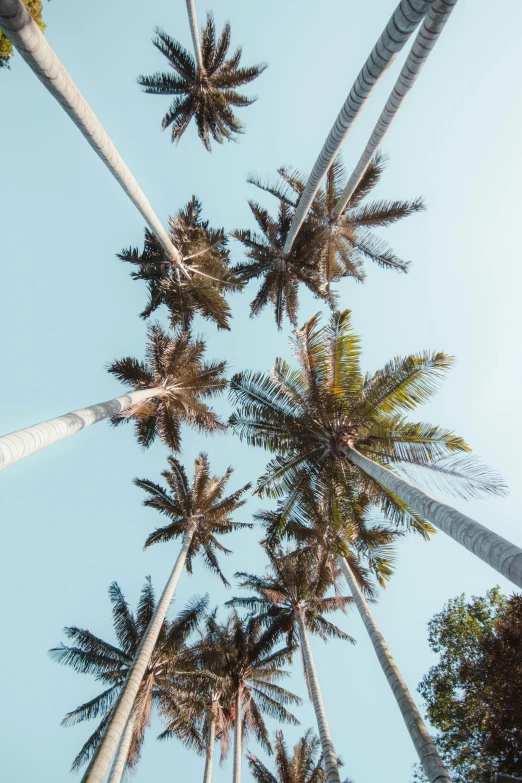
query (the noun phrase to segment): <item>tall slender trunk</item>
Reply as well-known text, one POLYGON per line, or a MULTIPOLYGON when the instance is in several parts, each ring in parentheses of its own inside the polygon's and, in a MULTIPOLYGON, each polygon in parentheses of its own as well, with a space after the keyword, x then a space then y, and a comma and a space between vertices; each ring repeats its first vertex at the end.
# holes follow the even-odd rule
POLYGON ((337 758, 334 750, 316 670, 303 616, 300 612, 296 612, 296 618, 298 623, 301 648, 306 669, 305 675, 308 681, 317 722, 327 779, 327 783, 340 783, 337 758))
POLYGON ((305 218, 323 179, 338 153, 348 134, 377 84, 424 16, 433 0, 401 0, 355 81, 347 98, 326 140, 301 196, 284 246, 284 252, 289 253, 295 238, 305 218))
POLYGON ((234 739, 233 777, 233 783, 241 783, 242 746, 242 726, 241 717, 242 695, 242 689, 238 687, 238 691, 236 695, 235 714, 234 739))
POLYGON ((184 537, 182 547, 172 571, 146 631, 141 641, 130 669, 120 698, 102 741, 99 746, 88 769, 82 779, 82 783, 103 783, 117 747, 134 705, 136 696, 148 665, 177 585, 180 575, 184 567, 186 558, 197 524, 193 523, 184 537))
POLYGON ((374 462, 353 449, 346 447, 344 453, 348 459, 381 485, 389 490, 412 509, 480 558, 517 586, 522 588, 522 550, 501 536, 451 507, 437 500, 386 468, 374 462))
POLYGON ((164 392, 163 387, 154 387, 150 389, 132 392, 117 398, 66 414, 56 418, 0 437, 0 470, 55 442, 71 435, 78 431, 117 414, 164 392))
POLYGON ((22 0, 0 0, 0 29, 9 39, 22 57, 51 94, 56 99, 115 178, 138 210, 172 262, 182 266, 182 259, 137 182, 90 106, 21 1, 22 0))
POLYGON ((365 172, 368 165, 381 145, 383 139, 399 112, 446 23, 458 0, 436 0, 430 8, 423 22, 399 77, 382 112, 365 149, 333 211, 338 217, 343 212, 365 172))
POLYGON ((209 725, 207 742, 205 767, 204 776, 204 783, 211 783, 213 770, 213 765, 214 749, 216 729, 216 718, 214 708, 214 700, 211 705, 209 725))
POLYGON ((193 44, 198 71, 200 73, 203 69, 203 65, 198 26, 195 4, 195 0, 186 0, 187 9, 193 44))
POLYGON ((348 563, 344 557, 339 556, 338 561, 375 650, 379 661, 400 709, 405 723, 426 775, 430 783, 451 783, 451 780, 403 678, 380 631, 353 573, 348 563))
POLYGON ((121 783, 122 778, 124 773, 129 752, 132 740, 135 720, 134 711, 130 716, 125 727, 125 730, 120 741, 109 777, 107 783, 121 783))

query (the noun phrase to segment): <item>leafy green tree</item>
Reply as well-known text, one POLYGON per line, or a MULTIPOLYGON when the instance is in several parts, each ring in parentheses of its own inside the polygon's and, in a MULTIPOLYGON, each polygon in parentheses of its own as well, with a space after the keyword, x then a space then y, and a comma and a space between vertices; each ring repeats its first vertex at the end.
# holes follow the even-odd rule
POLYGON ((507 598, 495 587, 483 597, 474 597, 468 602, 464 594, 448 601, 441 612, 429 621, 429 643, 432 650, 439 655, 439 662, 429 670, 418 687, 427 704, 427 716, 438 732, 436 742, 451 771, 453 783, 495 783, 497 772, 522 777, 522 596, 516 594, 507 598))
MULTIPOLYGON (((116 582, 112 583, 109 589, 117 646, 104 641, 87 630, 73 626, 64 629, 66 636, 73 642, 73 646, 61 644, 50 650, 50 657, 59 663, 73 667, 78 673, 94 675, 97 681, 103 684, 104 690, 97 696, 66 715, 61 724, 68 726, 95 718, 101 718, 98 726, 85 743, 73 762, 72 769, 77 770, 87 762, 99 745, 116 705, 134 658, 156 608, 156 603, 150 578, 146 578, 135 616, 131 610, 116 582)), ((186 742, 192 738, 194 730, 186 708, 180 711, 180 704, 191 684, 191 679, 184 681, 182 671, 190 668, 186 650, 187 640, 203 618, 208 598, 191 600, 172 622, 163 619, 155 648, 149 661, 137 695, 134 708, 126 727, 126 742, 121 742, 110 777, 111 783, 121 780, 124 771, 135 769, 140 759, 146 728, 149 724, 153 708, 161 712, 167 707, 178 714, 177 736, 186 742)))
MULTIPOLYGON (((320 742, 311 730, 307 731, 294 747, 292 756, 290 756, 282 731, 277 730, 275 740, 275 761, 276 775, 272 774, 266 766, 253 754, 248 754, 248 761, 250 769, 256 783, 326 783, 327 779, 322 756, 319 752, 320 742)), ((345 783, 349 783, 348 779, 345 783)))
POLYGON ((169 311, 171 327, 189 331, 196 313, 213 322, 220 328, 229 330, 230 308, 223 294, 229 291, 239 290, 242 285, 229 268, 229 253, 224 229, 211 229, 208 221, 202 221, 202 205, 194 195, 184 208, 179 210, 175 217, 170 219, 170 237, 183 262, 183 268, 168 255, 158 240, 149 229, 145 229, 144 250, 140 253, 137 247, 125 249, 118 257, 137 266, 137 271, 132 272, 133 279, 146 281, 150 300, 141 314, 141 318, 148 318, 160 305, 165 304, 169 311))
POLYGON ((206 25, 202 32, 201 51, 201 62, 198 64, 198 53, 196 49, 196 59, 174 39, 157 27, 155 31, 154 46, 165 56, 175 73, 157 73, 149 77, 143 76, 138 77, 138 82, 148 94, 176 96, 162 121, 163 130, 172 125, 172 141, 177 143, 194 117, 198 134, 206 149, 211 150, 210 136, 218 143, 231 139, 245 130, 231 108, 250 106, 256 99, 247 97, 237 92, 237 88, 247 84, 259 76, 268 67, 264 64, 240 68, 242 49, 238 48, 227 60, 231 39, 230 25, 226 23, 220 36, 216 39, 216 30, 212 14, 208 13, 206 25))
MULTIPOLYGON (((13 55, 13 47, 10 40, 0 30, 0 68, 10 69, 10 63, 9 61, 13 55)), ((24 3, 32 17, 38 25, 41 30, 45 30, 46 26, 42 19, 42 4, 41 0, 23 0, 24 3)))

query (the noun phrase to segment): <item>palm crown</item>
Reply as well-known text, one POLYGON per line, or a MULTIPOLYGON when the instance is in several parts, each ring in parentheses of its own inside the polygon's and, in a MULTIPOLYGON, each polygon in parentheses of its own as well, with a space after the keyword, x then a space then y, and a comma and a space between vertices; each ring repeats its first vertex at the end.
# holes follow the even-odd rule
POLYGON ((147 493, 144 505, 155 509, 168 518, 168 524, 157 529, 149 535, 145 543, 145 547, 160 542, 166 542, 185 535, 197 521, 186 557, 186 570, 191 574, 193 560, 196 555, 202 554, 206 565, 218 574, 224 583, 228 584, 219 566, 216 551, 227 554, 231 552, 221 544, 217 536, 245 528, 249 528, 252 524, 232 521, 231 515, 246 502, 243 496, 250 487, 249 483, 228 496, 223 495, 233 471, 230 467, 222 477, 212 476, 207 456, 203 453, 196 459, 193 479, 190 483, 182 464, 172 456, 168 457, 169 469, 163 472, 162 476, 167 483, 168 489, 147 479, 136 479, 134 483, 147 493))
MULTIPOLYGON (((87 762, 100 743, 142 638, 148 628, 156 604, 149 577, 142 590, 136 614, 132 613, 118 585, 114 582, 108 590, 112 605, 113 621, 118 647, 108 643, 86 630, 75 627, 65 627, 65 633, 75 646, 61 645, 50 650, 51 657, 59 663, 71 666, 79 673, 91 674, 106 687, 99 695, 66 715, 62 723, 70 725, 101 716, 101 721, 75 758, 71 768, 77 769, 87 762)), ((167 709, 178 713, 177 734, 185 742, 194 730, 186 713, 179 710, 183 695, 192 687, 190 678, 183 680, 183 669, 190 671, 190 659, 187 655, 186 642, 202 617, 207 604, 207 598, 192 600, 172 622, 164 619, 159 636, 137 696, 133 714, 134 722, 132 739, 126 766, 130 769, 135 767, 140 757, 146 728, 150 723, 151 711, 155 706, 161 714, 167 709)))
POLYGON ((178 142, 194 116, 198 134, 207 150, 211 150, 210 136, 219 144, 244 131, 243 126, 234 113, 232 107, 247 107, 257 99, 247 97, 237 92, 237 88, 250 83, 266 69, 266 63, 247 67, 240 67, 242 49, 238 48, 227 60, 231 31, 228 22, 216 41, 216 30, 212 15, 208 13, 206 25, 202 32, 201 49, 203 68, 199 70, 192 54, 158 27, 155 31, 157 36, 153 39, 154 45, 167 59, 175 73, 157 73, 149 77, 139 76, 138 83, 150 94, 176 96, 162 121, 163 130, 172 125, 172 142, 178 142))
POLYGON ((224 229, 211 229, 208 221, 203 221, 201 203, 194 195, 184 208, 179 210, 175 217, 169 219, 171 240, 182 258, 183 271, 167 255, 155 236, 146 227, 143 253, 139 253, 138 248, 129 248, 122 251, 118 258, 136 265, 138 269, 131 274, 134 279, 147 281, 149 300, 140 317, 147 318, 164 303, 169 311, 171 327, 189 331, 196 312, 217 324, 218 328, 229 329, 230 308, 222 292, 241 289, 241 284, 229 268, 229 253, 224 229))
POLYGON ((290 756, 282 731, 278 730, 275 737, 275 760, 276 775, 272 774, 266 766, 253 754, 249 754, 248 759, 250 770, 256 783, 326 783, 327 778, 320 749, 320 743, 310 728, 294 747, 292 756, 290 756))
POLYGON ((131 407, 112 419, 112 423, 116 425, 134 418, 137 440, 144 447, 148 447, 158 434, 172 451, 179 451, 181 444, 180 425, 185 423, 195 427, 202 432, 211 432, 225 429, 215 414, 202 400, 211 397, 223 391, 227 384, 224 374, 227 363, 214 361, 206 363, 203 359, 206 344, 200 338, 193 339, 186 331, 170 337, 158 324, 148 328, 148 338, 145 363, 128 356, 109 365, 108 371, 114 375, 123 383, 135 390, 158 388, 158 395, 145 402, 131 407))

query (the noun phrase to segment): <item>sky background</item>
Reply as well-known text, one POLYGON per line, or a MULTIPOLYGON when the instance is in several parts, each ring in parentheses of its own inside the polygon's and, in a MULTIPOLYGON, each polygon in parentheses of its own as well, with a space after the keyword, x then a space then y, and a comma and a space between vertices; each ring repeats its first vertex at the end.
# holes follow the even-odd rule
MULTIPOLYGON (((383 233, 399 255, 414 262, 407 276, 369 267, 365 286, 348 280, 340 286, 340 306, 352 308, 354 325, 362 340, 364 370, 376 370, 392 357, 430 348, 456 355, 457 363, 435 399, 417 417, 456 429, 510 484, 507 499, 449 502, 521 546, 520 420, 515 413, 522 377, 520 353, 522 275, 519 248, 522 98, 518 82, 522 11, 520 1, 461 0, 383 147, 391 161, 375 195, 385 198, 425 197, 428 210, 383 233)), ((44 8, 48 39, 79 85, 163 221, 196 193, 212 226, 253 227, 246 199, 259 196, 245 181, 248 173, 271 174, 284 163, 308 172, 359 70, 394 9, 394 0, 262 0, 221 0, 213 6, 218 27, 230 18, 234 44, 244 44, 244 64, 267 60, 270 67, 248 90, 260 100, 240 115, 248 130, 238 143, 218 146, 208 155, 191 126, 176 148, 159 126, 170 99, 143 95, 135 77, 163 69, 165 62, 149 41, 157 24, 190 48, 191 40, 184 1, 56 0, 44 8)), ((2 375, 1 434, 119 395, 122 387, 104 371, 106 364, 124 355, 143 356, 145 325, 137 316, 147 295, 114 255, 124 247, 142 243, 143 220, 69 119, 17 55, 10 71, 0 72, 1 226, 0 352, 2 375)), ((62 626, 77 625, 113 641, 108 586, 116 579, 133 606, 149 573, 159 594, 178 552, 177 542, 141 551, 146 536, 160 521, 131 482, 135 476, 158 480, 168 452, 160 441, 143 453, 130 427, 114 430, 102 422, 9 468, 1 477, 2 678, 0 721, 3 779, 12 783, 69 781, 69 765, 95 724, 59 727, 63 715, 99 692, 97 682, 50 661, 46 650, 64 640, 62 626)), ((358 644, 311 640, 335 747, 354 783, 408 783, 416 755, 359 617, 353 612, 336 619, 358 644)), ((449 598, 464 592, 479 595, 497 583, 509 594, 513 586, 441 532, 429 544, 411 535, 400 542, 396 575, 373 609, 412 693, 434 659, 427 645, 427 623, 449 598)), ((270 368, 276 355, 290 358, 288 325, 278 333, 271 312, 248 319, 252 288, 233 299, 233 330, 224 334, 199 321, 196 328, 208 337, 208 356, 227 359, 231 370, 270 368)), ((268 458, 230 436, 205 438, 185 430, 182 459, 190 472, 197 453, 206 451, 217 474, 235 465, 231 489, 258 477, 268 458)), ((156 743, 160 723, 152 723, 135 782, 201 779, 205 762, 174 741, 156 743)), ((354 167, 397 76, 404 53, 386 75, 347 141, 342 155, 348 169, 354 167)), ((258 571, 265 566, 257 529, 223 541, 235 551, 222 565, 230 580, 236 570, 258 571)), ((172 611, 180 610, 191 595, 209 593, 213 605, 232 597, 198 562, 193 576, 183 575, 172 611)), ((307 702, 297 712, 303 726, 285 732, 291 745, 315 720, 307 702)), ((302 294, 300 323, 319 310, 317 300, 302 294)), ((306 691, 298 661, 289 685, 305 699, 306 691)), ((216 783, 231 780, 232 760, 214 773, 216 783)), ((261 504, 254 498, 237 518, 246 520, 261 504)), ((225 417, 231 412, 225 397, 215 405, 225 417)), ((231 243, 233 260, 241 258, 241 246, 231 243)), ((206 7, 197 1, 200 23, 206 7)))

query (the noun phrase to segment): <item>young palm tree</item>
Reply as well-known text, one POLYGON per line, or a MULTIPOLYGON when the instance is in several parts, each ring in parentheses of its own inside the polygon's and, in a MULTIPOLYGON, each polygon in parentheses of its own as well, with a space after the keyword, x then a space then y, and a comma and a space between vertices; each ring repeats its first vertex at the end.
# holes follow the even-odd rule
POLYGON ((271 374, 242 372, 231 380, 231 395, 240 406, 230 420, 231 426, 252 445, 262 446, 277 454, 258 483, 257 493, 296 498, 305 486, 319 480, 336 485, 350 485, 354 494, 361 493, 381 508, 389 520, 396 523, 417 517, 433 523, 516 584, 522 587, 522 550, 458 511, 436 500, 398 474, 407 471, 416 478, 422 475, 464 497, 504 493, 504 483, 467 453, 471 450, 461 438, 440 427, 408 421, 404 414, 432 396, 452 359, 443 353, 424 353, 396 359, 374 374, 361 375, 359 341, 351 329, 349 311, 333 314, 328 326, 319 328, 317 315, 296 332, 293 340, 299 365, 296 370, 279 358, 271 374))
POLYGON ((248 202, 262 234, 258 234, 249 230, 237 230, 230 233, 245 246, 247 259, 234 267, 233 272, 243 282, 259 278, 262 282, 258 292, 251 304, 251 317, 258 315, 268 303, 273 304, 277 326, 280 330, 285 314, 293 325, 297 323, 298 300, 298 287, 301 282, 318 298, 326 298, 319 270, 319 256, 315 239, 316 232, 314 226, 308 224, 303 228, 289 255, 283 252, 284 243, 292 219, 293 209, 284 201, 280 199, 277 219, 272 218, 267 211, 254 201, 248 202))
MULTIPOLYGON (((112 583, 109 589, 117 646, 104 641, 90 632, 73 626, 63 629, 66 635, 73 643, 73 647, 62 644, 50 650, 51 658, 62 664, 71 666, 79 673, 92 674, 106 688, 99 695, 66 715, 62 724, 67 726, 95 718, 101 718, 99 725, 83 746, 73 762, 72 769, 77 770, 88 761, 99 745, 118 700, 134 658, 156 608, 156 604, 150 578, 147 578, 134 616, 117 583, 112 583)), ((126 726, 125 735, 116 756, 110 778, 111 783, 119 783, 125 770, 134 770, 140 758, 146 729, 150 722, 153 707, 161 712, 166 706, 178 712, 177 733, 182 740, 189 736, 192 730, 186 712, 180 710, 179 700, 191 685, 191 680, 184 681, 182 672, 187 668, 190 661, 186 653, 187 640, 202 618, 208 598, 192 600, 171 622, 163 619, 156 644, 139 688, 134 708, 126 726)))
MULTIPOLYGON (((385 268, 406 272, 409 264, 398 258, 381 238, 372 233, 371 229, 387 226, 425 208, 422 199, 407 201, 375 201, 361 205, 362 201, 369 195, 380 179, 385 166, 385 159, 378 153, 368 167, 350 198, 337 215, 334 210, 346 184, 346 173, 339 156, 335 159, 328 171, 325 187, 318 190, 312 203, 310 211, 301 229, 306 232, 309 227, 320 250, 319 256, 320 274, 328 291, 331 283, 346 275, 361 281, 365 278, 363 263, 366 258, 385 268)), ((283 182, 267 183, 256 177, 250 177, 249 182, 274 195, 294 211, 306 187, 306 178, 298 172, 284 167, 277 170, 283 182)))
POLYGON ((197 23, 189 8, 189 16, 196 55, 196 59, 173 38, 157 27, 155 31, 154 46, 165 56, 175 73, 157 73, 149 77, 143 76, 138 77, 138 82, 148 94, 176 96, 162 121, 162 129, 172 126, 172 142, 178 142, 194 116, 198 134, 206 149, 211 150, 210 136, 219 144, 243 132, 244 128, 234 113, 232 107, 243 107, 251 105, 256 99, 247 97, 237 92, 237 88, 247 84, 252 81, 264 71, 267 65, 263 63, 246 68, 239 66, 243 49, 239 48, 227 59, 230 42, 230 25, 226 23, 217 41, 213 16, 208 12, 206 25, 203 30, 201 48, 197 31, 193 25, 197 23))
MULTIPOLYGON (((326 783, 327 779, 322 756, 319 752, 319 741, 310 728, 294 747, 291 758, 281 730, 277 730, 274 744, 275 748, 275 759, 276 775, 272 774, 266 766, 253 754, 248 755, 249 767, 256 783, 326 783)), ((348 779, 345 783, 349 783, 348 779)))
POLYGON ((190 484, 182 464, 172 456, 168 458, 170 470, 163 471, 162 476, 168 484, 168 489, 147 479, 136 479, 134 483, 148 493, 143 505, 156 509, 168 518, 170 523, 150 534, 145 543, 145 547, 160 542, 165 542, 182 537, 182 546, 170 576, 134 658, 121 698, 112 716, 105 735, 84 778, 88 782, 103 780, 129 717, 134 707, 137 694, 153 653, 160 630, 183 568, 192 573, 193 558, 201 553, 207 566, 219 575, 224 583, 229 584, 221 571, 216 555, 216 551, 228 554, 229 550, 220 543, 216 536, 252 526, 248 523, 234 522, 231 518, 232 514, 245 503, 243 496, 250 487, 249 483, 228 496, 223 496, 232 472, 230 467, 222 477, 211 476, 207 456, 201 453, 196 460, 193 478, 190 484))
POLYGON ((260 621, 266 624, 277 634, 285 634, 288 648, 292 648, 299 640, 305 677, 316 716, 328 783, 340 783, 337 759, 333 746, 316 670, 308 637, 308 632, 318 634, 324 641, 332 637, 353 642, 352 638, 325 618, 323 615, 343 608, 354 599, 342 596, 326 597, 326 593, 339 577, 338 568, 333 569, 327 558, 317 559, 314 553, 298 550, 291 555, 284 556, 282 550, 274 552, 266 550, 271 564, 267 576, 261 577, 243 572, 236 573, 236 577, 241 579, 240 587, 254 589, 257 595, 246 598, 233 598, 228 604, 245 607, 257 613, 260 621))
POLYGON ((146 281, 150 300, 140 317, 147 318, 161 305, 165 304, 169 311, 171 327, 189 331, 196 312, 208 320, 214 321, 219 328, 229 330, 230 307, 222 293, 241 289, 242 285, 229 268, 229 252, 227 248, 227 239, 223 229, 211 229, 208 221, 203 221, 201 203, 194 195, 184 208, 179 210, 175 217, 169 219, 171 240, 182 258, 186 274, 180 272, 179 265, 175 264, 149 229, 145 229, 144 250, 140 253, 137 247, 125 249, 118 257, 137 266, 137 271, 132 272, 132 278, 146 281))

